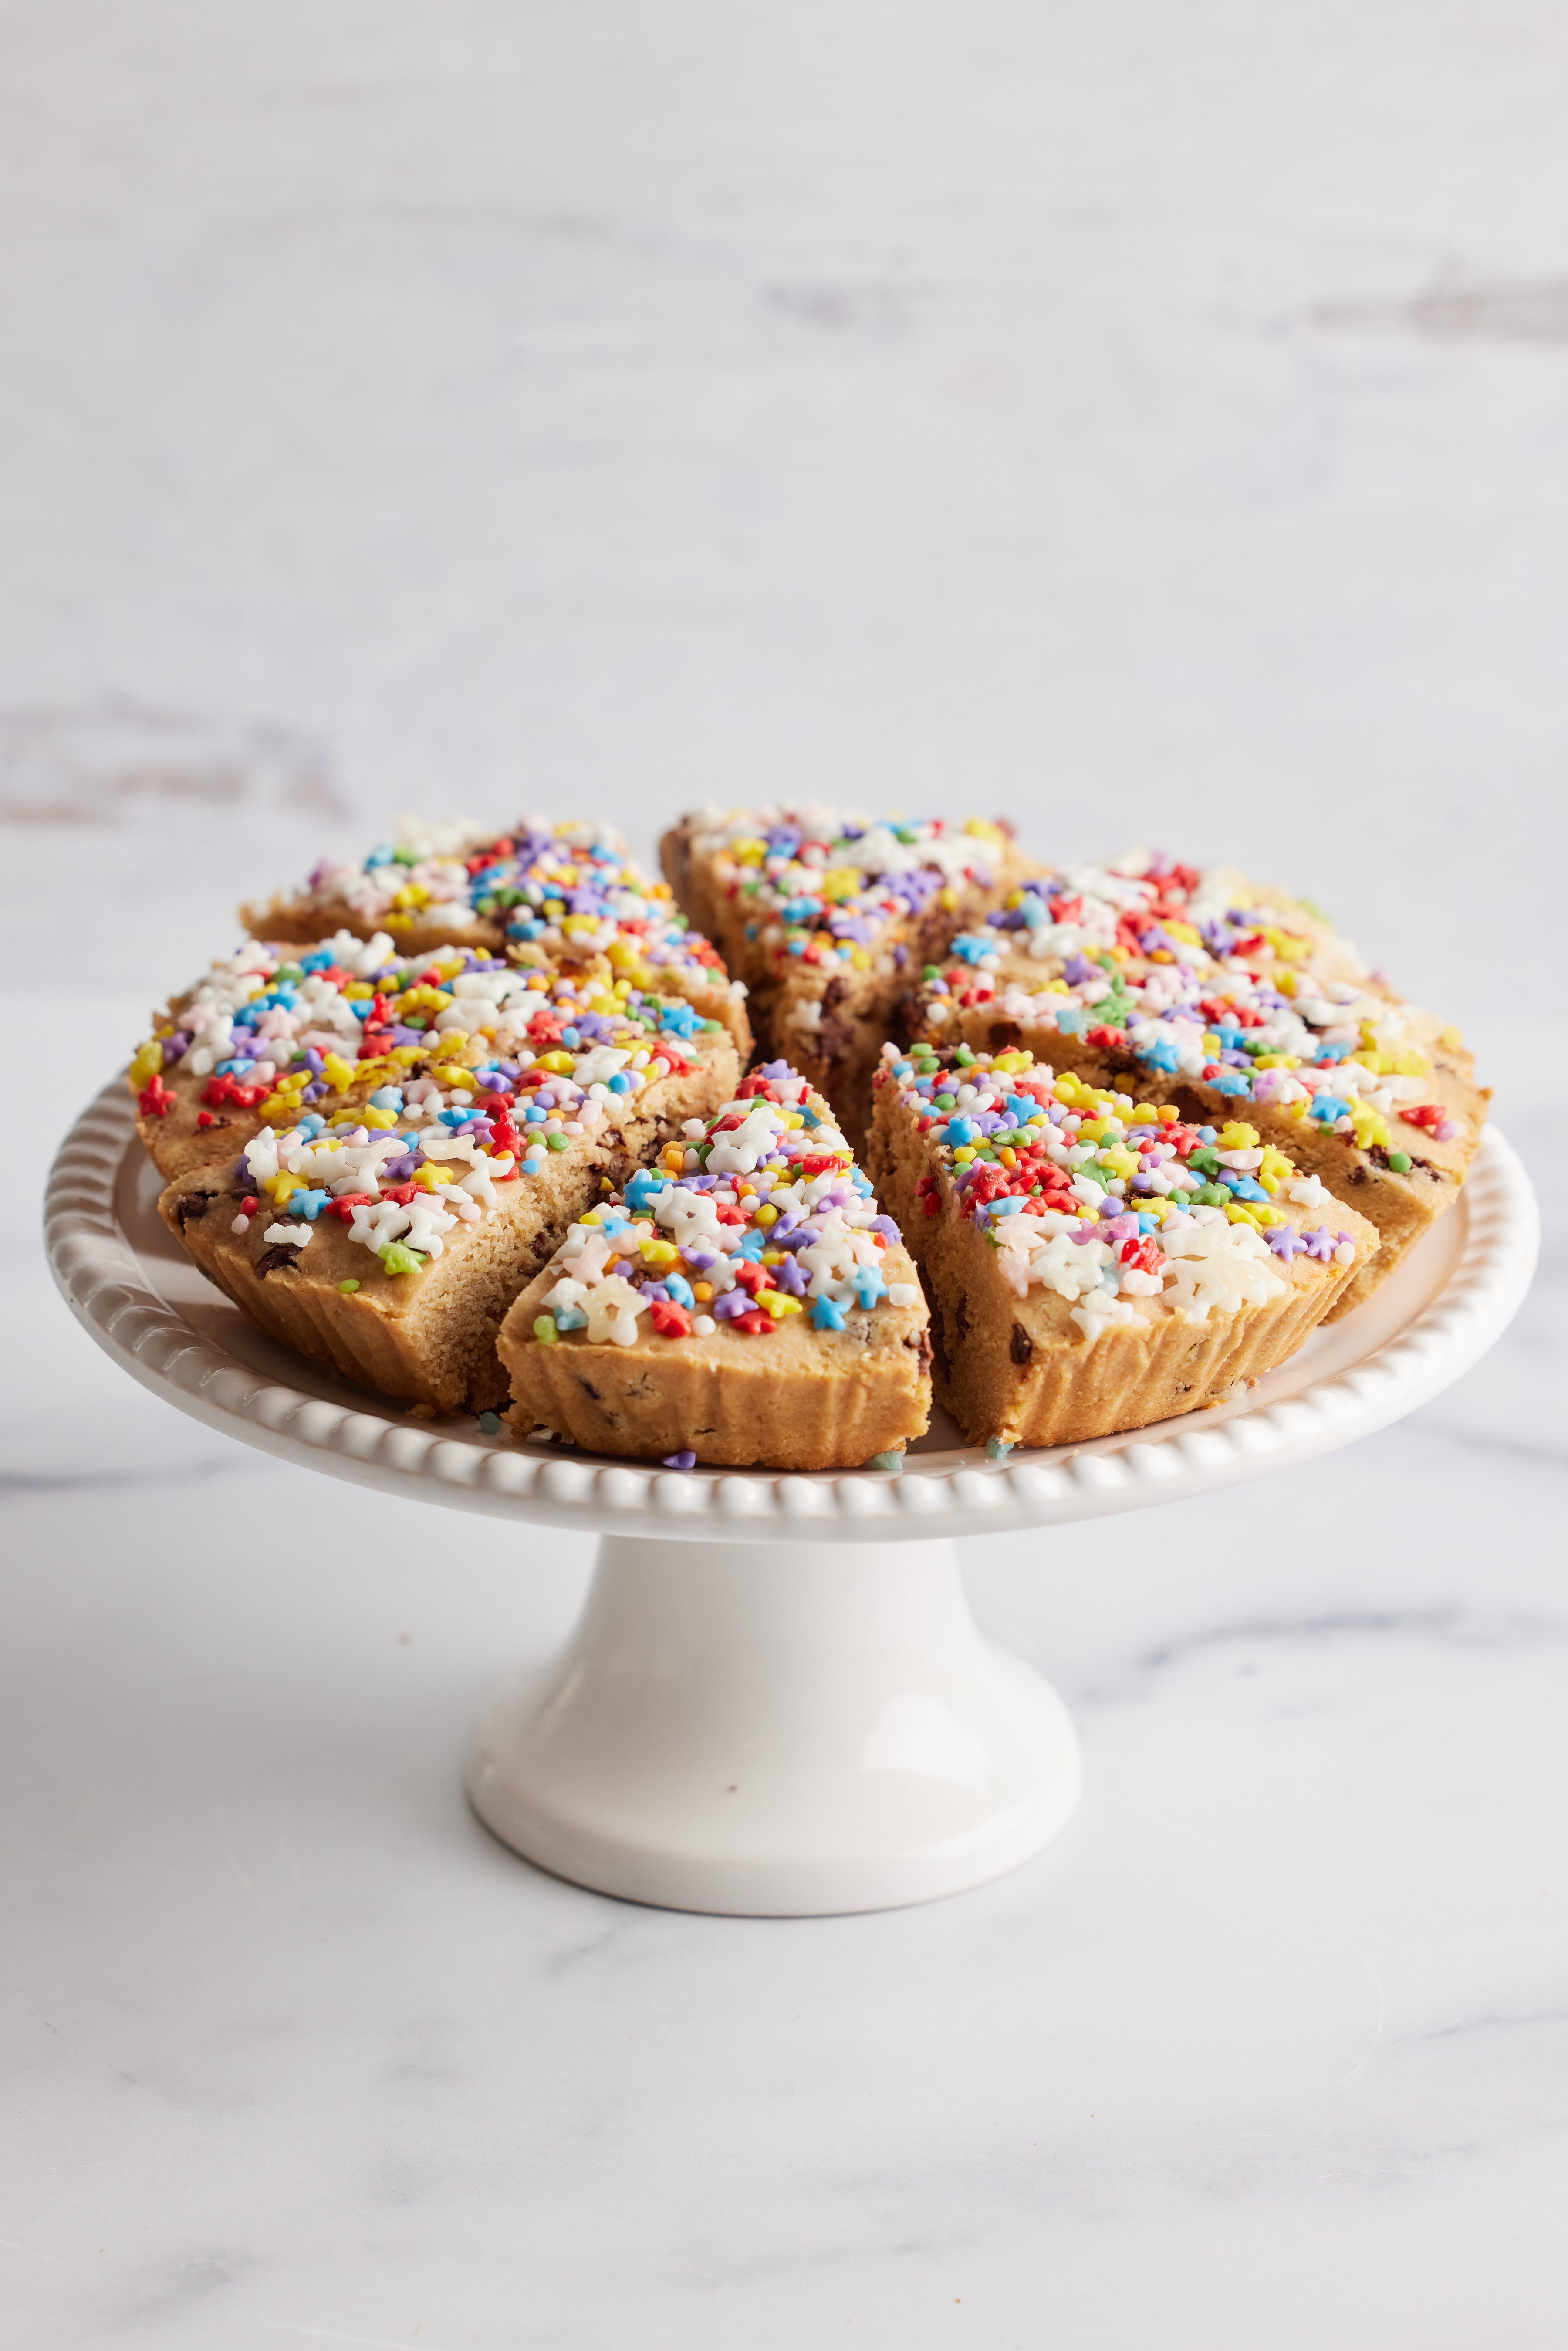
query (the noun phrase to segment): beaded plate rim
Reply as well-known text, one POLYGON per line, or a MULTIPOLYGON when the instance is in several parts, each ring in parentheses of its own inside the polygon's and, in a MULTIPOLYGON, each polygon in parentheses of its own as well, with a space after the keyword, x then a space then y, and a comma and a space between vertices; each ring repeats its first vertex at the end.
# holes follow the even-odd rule
POLYGON ((343 1479, 437 1505, 582 1532, 634 1532, 663 1539, 789 1541, 922 1540, 1065 1523, 1203 1493, 1308 1459, 1375 1431, 1426 1402, 1466 1371, 1500 1336, 1528 1291, 1539 1251, 1539 1212, 1520 1158, 1497 1130, 1488 1127, 1462 1196, 1422 1248, 1458 1217, 1464 1226, 1456 1260, 1437 1293, 1356 1361, 1285 1397, 1235 1405, 1081 1447, 1017 1455, 993 1463, 978 1447, 909 1455, 902 1475, 866 1469, 810 1474, 713 1468, 685 1472, 484 1436, 474 1420, 420 1422, 397 1405, 323 1379, 316 1393, 267 1374, 202 1334, 164 1298, 120 1220, 117 1195, 129 1159, 141 1155, 124 1077, 111 1081, 77 1119, 57 1154, 46 1195, 45 1241, 56 1282, 89 1335, 144 1386, 207 1425, 280 1458, 343 1479))

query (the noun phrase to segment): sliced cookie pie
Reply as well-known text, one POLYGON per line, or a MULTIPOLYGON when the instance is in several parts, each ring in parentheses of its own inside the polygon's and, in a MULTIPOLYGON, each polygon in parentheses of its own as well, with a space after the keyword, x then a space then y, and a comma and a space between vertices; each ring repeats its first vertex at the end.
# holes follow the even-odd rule
POLYGON ((574 1223, 547 1268, 511 1307, 497 1343, 516 1400, 509 1418, 523 1436, 540 1424, 589 1450, 645 1458, 803 1470, 856 1467, 899 1451, 927 1427, 930 1389, 926 1309, 914 1268, 892 1219, 882 1214, 824 1100, 782 1061, 752 1072, 714 1117, 692 1122, 651 1166, 574 1223))
POLYGON ((878 1075, 870 1166, 920 1266, 932 1304, 936 1395, 973 1440, 998 1449, 1083 1441, 1215 1404, 1293 1353, 1376 1249, 1376 1230, 1242 1122, 1196 1128, 1171 1105, 1137 1102, 1037 1065, 1027 1050, 980 1055, 965 1046, 889 1050, 878 1075))
POLYGON ((1377 1227, 1382 1246, 1334 1303, 1336 1316, 1357 1305, 1457 1196, 1480 1138, 1488 1101, 1458 1031, 1394 993, 1317 912, 1225 868, 1208 872, 1143 860, 1026 880, 987 920, 962 933, 904 1003, 904 1034, 992 1052, 1016 1045, 1110 1090, 1166 1097, 1199 1125, 1240 1118, 1377 1227))

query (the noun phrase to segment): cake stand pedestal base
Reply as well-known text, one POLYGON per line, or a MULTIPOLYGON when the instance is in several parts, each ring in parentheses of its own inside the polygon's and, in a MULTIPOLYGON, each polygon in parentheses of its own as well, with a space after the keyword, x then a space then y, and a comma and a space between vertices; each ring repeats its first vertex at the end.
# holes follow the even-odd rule
POLYGON ((608 1894, 672 1908, 761 1917, 845 1913, 911 1904, 958 1892, 1016 1867, 1059 1834, 1076 1805, 1082 1779, 1078 1743, 1063 1702, 1030 1667, 984 1642, 967 1608, 951 1541, 860 1543, 682 1542, 606 1535, 583 1613, 565 1647, 548 1667, 501 1691, 484 1713, 468 1764, 467 1789, 476 1812, 500 1840, 556 1875, 608 1894))

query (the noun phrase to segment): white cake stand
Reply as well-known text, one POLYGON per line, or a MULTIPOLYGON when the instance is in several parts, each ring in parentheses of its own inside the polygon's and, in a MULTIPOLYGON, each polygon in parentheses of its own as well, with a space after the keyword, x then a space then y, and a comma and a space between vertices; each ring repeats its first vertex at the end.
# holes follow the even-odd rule
POLYGON ((1362 1310, 1315 1335, 1291 1362, 1222 1408, 1082 1447, 989 1460, 943 1422, 909 1455, 904 1473, 679 1472, 484 1435, 472 1418, 428 1422, 327 1375, 257 1332, 197 1271, 154 1214, 159 1181, 135 1138, 130 1095, 117 1081, 84 1113, 61 1149, 47 1192, 47 1239, 55 1277, 86 1330, 141 1383, 188 1414, 266 1451, 340 1478, 444 1507, 601 1534, 598 1567, 581 1617, 562 1652, 501 1691, 481 1719, 468 1766, 470 1799, 497 1837, 552 1872, 603 1892, 673 1907, 762 1916, 846 1912, 917 1902, 982 1883, 1034 1855, 1063 1828, 1080 1792, 1078 1744, 1061 1700, 1029 1667, 983 1643, 964 1600, 953 1537, 1058 1525, 1215 1489, 1313 1458, 1388 1424, 1450 1384, 1498 1338, 1526 1292, 1539 1248, 1536 1204, 1516 1155, 1489 1132, 1461 1200, 1362 1310))

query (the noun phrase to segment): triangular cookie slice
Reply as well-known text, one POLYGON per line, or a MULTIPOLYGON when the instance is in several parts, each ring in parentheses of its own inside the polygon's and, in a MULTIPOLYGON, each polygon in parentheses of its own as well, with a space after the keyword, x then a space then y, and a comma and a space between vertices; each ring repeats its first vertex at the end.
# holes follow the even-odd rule
POLYGON ((1242 1122, 1196 1129, 1172 1106, 1097 1091, 1067 1072, 1055 1079, 1025 1050, 976 1054, 964 1046, 888 1050, 878 1075, 871 1168, 920 1266, 932 1302, 936 1395, 973 1439, 1000 1449, 1083 1441, 1215 1404, 1293 1353, 1376 1249, 1376 1230, 1242 1122))
POLYGON ((687 998, 645 992, 602 963, 570 969, 519 967, 501 957, 447 946, 413 958, 394 951, 385 933, 367 943, 342 932, 308 948, 259 943, 214 963, 199 983, 172 998, 129 1066, 141 1136, 165 1178, 233 1153, 265 1124, 285 1130, 307 1114, 392 1127, 396 1091, 429 1081, 462 1088, 465 1070, 497 1057, 510 1071, 512 1056, 608 1042, 625 1015, 677 1043, 728 1033, 687 998))
POLYGON ((983 821, 894 820, 807 802, 726 810, 711 807, 687 815, 661 842, 662 864, 678 902, 747 985, 753 1023, 763 1049, 787 1057, 831 1102, 847 1136, 858 1143, 870 1115, 870 1080, 897 1003, 923 967, 962 928, 1001 903, 1033 864, 1020 855, 1005 826, 983 821))
POLYGON ((421 1056, 412 1079, 399 1071, 360 1112, 308 1113, 283 1132, 265 1125, 236 1158, 181 1175, 159 1200, 160 1213, 208 1275, 263 1329, 352 1379, 414 1404, 446 1411, 498 1405, 508 1393, 495 1341, 504 1312, 570 1224, 659 1144, 735 1093, 739 1062, 727 1031, 701 1024, 689 1035, 691 1008, 682 998, 630 998, 602 1013, 552 991, 542 984, 500 1011, 488 1033, 441 1031, 443 1060, 421 1056))
POLYGON ((1336 1316, 1358 1304, 1456 1197, 1480 1139, 1488 1099, 1457 1030, 1394 994, 1318 912, 1226 868, 1206 872, 1142 858, 1026 881, 991 917, 957 936, 948 957, 929 967, 904 1008, 904 1033, 991 1052, 1017 1044, 1103 1087, 1168 1098, 1199 1125, 1245 1121, 1377 1227, 1382 1247, 1336 1301, 1336 1316))
POLYGON ((549 1265, 512 1306, 498 1340, 516 1400, 509 1418, 521 1435, 540 1424, 590 1450, 643 1458, 800 1470, 855 1467, 900 1451, 927 1427, 930 1395, 927 1314, 915 1270, 893 1219, 883 1215, 823 1100, 784 1061, 753 1071, 715 1117, 693 1121, 655 1163, 574 1224, 549 1265))
POLYGON ((666 885, 642 873, 616 830, 598 820, 554 824, 531 817, 498 838, 467 822, 427 824, 404 817, 392 841, 379 846, 360 865, 322 861, 299 887, 241 906, 241 918, 256 936, 287 942, 311 941, 341 929, 367 937, 379 931, 392 935, 402 954, 420 955, 451 945, 532 965, 609 969, 609 974, 651 992, 685 996, 701 1014, 730 1029, 743 1055, 751 1050, 742 987, 732 982, 710 942, 690 929, 666 885))

